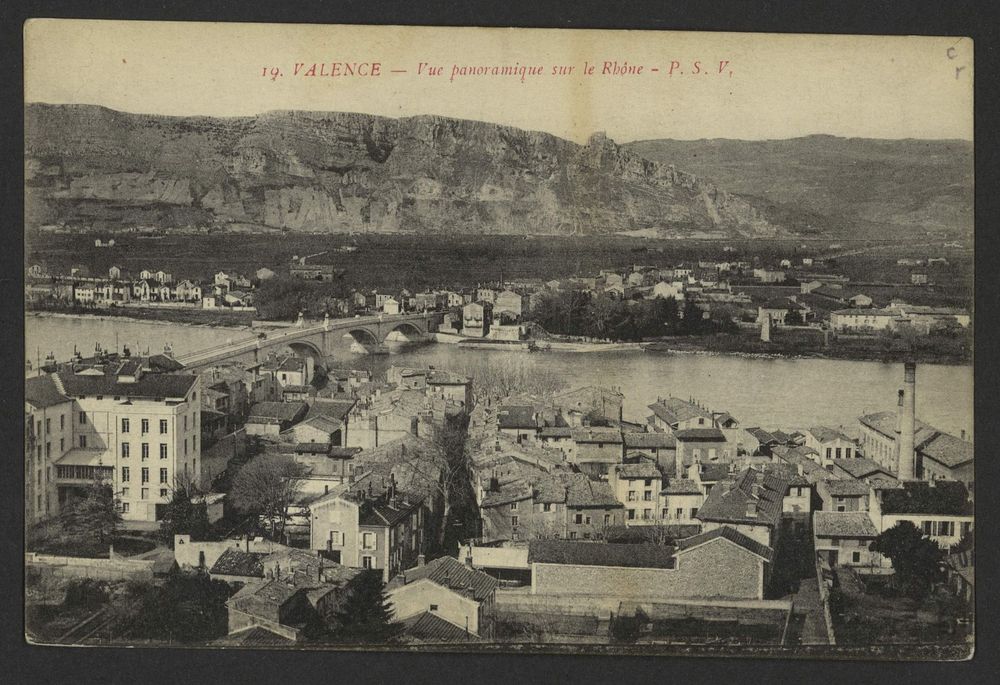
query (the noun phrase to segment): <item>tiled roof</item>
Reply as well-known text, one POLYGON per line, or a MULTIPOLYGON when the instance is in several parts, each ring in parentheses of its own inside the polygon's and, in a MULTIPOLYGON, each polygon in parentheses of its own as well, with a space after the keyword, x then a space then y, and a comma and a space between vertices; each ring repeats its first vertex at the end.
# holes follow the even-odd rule
POLYGON ((479 637, 466 632, 465 629, 454 624, 429 611, 405 619, 401 622, 404 626, 404 636, 415 642, 466 642, 479 641, 479 637))
POLYGON ((649 568, 674 568, 674 547, 646 543, 632 544, 605 543, 564 540, 531 540, 529 544, 528 563, 539 563, 649 568))
POLYGON ((821 443, 825 443, 840 440, 854 443, 851 438, 838 430, 824 426, 815 426, 807 429, 817 441, 821 443))
POLYGON ((631 449, 648 449, 652 448, 663 449, 672 449, 676 447, 676 439, 674 435, 670 433, 648 432, 625 432, 623 437, 626 448, 631 449))
POLYGON ((854 478, 861 479, 877 473, 889 474, 895 477, 895 474, 890 471, 873 460, 869 458, 858 457, 849 459, 844 458, 832 460, 832 463, 854 478))
POLYGON ((283 647, 294 644, 294 640, 259 626, 255 625, 235 632, 211 642, 211 646, 261 647, 283 647))
POLYGON ((293 421, 306 406, 304 402, 259 402, 251 406, 248 417, 248 422, 252 422, 256 419, 267 421, 271 420, 280 422, 293 421))
POLYGON ((781 514, 783 499, 788 487, 788 481, 778 476, 766 474, 749 468, 734 477, 734 481, 723 481, 713 487, 696 516, 699 520, 750 524, 757 523, 772 526, 776 526, 781 514), (748 515, 748 505, 752 501, 755 505, 755 516, 748 515))
POLYGON ((720 527, 677 541, 677 556, 692 548, 718 538, 723 538, 734 543, 769 562, 773 560, 774 553, 771 547, 764 545, 728 526, 720 526, 720 527))
POLYGON ((26 378, 25 385, 25 401, 38 409, 46 408, 70 401, 70 399, 61 393, 56 385, 54 380, 48 375, 26 378))
POLYGON ((678 524, 627 526, 623 525, 609 526, 605 532, 605 539, 610 543, 621 543, 632 544, 642 542, 663 544, 664 538, 678 540, 698 534, 701 528, 699 523, 692 524, 678 524))
POLYGON ((681 478, 671 478, 667 485, 660 491, 665 494, 684 495, 699 495, 703 492, 693 480, 681 478))
POLYGON ((659 418, 668 424, 673 425, 691 418, 701 417, 711 419, 711 414, 692 403, 676 398, 670 398, 662 399, 654 404, 648 405, 648 408, 659 418))
MULTIPOLYGON (((339 430, 343 427, 343 423, 324 414, 315 414, 310 417, 307 413, 307 417, 301 422, 294 427, 296 429, 304 426, 308 426, 327 433, 331 434, 339 430)), ((294 429, 289 429, 290 433, 294 429)))
POLYGON ((831 496, 848 497, 858 497, 867 495, 870 491, 869 485, 862 481, 851 478, 847 479, 833 479, 824 481, 824 487, 831 496))
POLYGON ((485 573, 466 566, 453 557, 441 557, 422 566, 418 566, 407 570, 403 574, 406 584, 425 578, 440 586, 456 592, 461 593, 467 589, 471 589, 473 598, 480 602, 490 597, 499 585, 499 581, 485 573))
POLYGON ((506 405, 501 407, 498 413, 498 424, 500 428, 506 428, 510 429, 517 428, 537 428, 537 421, 534 407, 529 405, 506 405))
POLYGON ((110 364, 103 368, 103 372, 95 375, 75 373, 69 370, 61 371, 58 374, 66 395, 72 396, 85 395, 97 395, 145 398, 181 398, 186 396, 198 379, 196 375, 186 374, 143 373, 136 382, 119 382, 116 372, 118 365, 110 364))
POLYGON ((431 385, 466 385, 472 382, 470 378, 445 371, 437 370, 431 370, 426 378, 426 382, 431 385))
POLYGON ((956 481, 939 480, 930 482, 914 481, 901 482, 902 487, 886 490, 882 494, 882 514, 971 515, 973 507, 968 498, 968 490, 962 482, 956 481))
POLYGON ((247 552, 228 547, 219 557, 210 570, 211 574, 252 577, 262 578, 264 574, 262 561, 267 553, 247 552))
POLYGON ((730 476, 729 465, 725 463, 706 463, 702 462, 699 466, 699 475, 702 482, 717 482, 730 476))
POLYGON ((539 437, 544 438, 548 437, 552 438, 565 437, 572 437, 573 429, 567 426, 546 426, 541 429, 539 433, 539 437))
POLYGON ((415 502, 413 497, 409 498, 404 502, 401 496, 395 503, 381 498, 364 507, 359 518, 359 525, 365 526, 392 527, 409 516, 421 506, 422 500, 415 502))
POLYGON ((646 479, 661 478, 662 476, 659 470, 652 462, 646 461, 641 462, 617 464, 613 467, 618 477, 626 479, 646 479))
MULTIPOLYGON (((621 507, 610 485, 605 481, 595 481, 584 476, 571 479, 566 503, 567 507, 574 508, 607 507, 621 507)), ((574 474, 578 476, 583 474, 574 474)))
POLYGON ((279 446, 279 450, 284 453, 300 453, 327 454, 329 447, 326 443, 284 443, 279 446))
POLYGON ((333 400, 323 399, 314 399, 309 404, 309 408, 306 418, 308 420, 317 416, 323 416, 337 422, 343 422, 350 411, 356 404, 356 399, 345 400, 337 399, 333 400))
POLYGON ((686 441, 711 441, 726 440, 725 435, 719 428, 692 428, 678 430, 674 432, 677 440, 686 441))
POLYGON ((598 443, 621 444, 623 440, 621 431, 617 428, 597 427, 584 427, 572 430, 572 439, 577 443, 598 443))
MULTIPOLYGON (((883 411, 859 417, 859 422, 894 440, 896 435, 897 412, 883 411)), ((916 445, 920 445, 932 436, 935 431, 931 426, 919 420, 915 420, 915 433, 914 440, 916 445)))
POLYGON ((878 532, 867 512, 840 512, 816 511, 813 518, 814 536, 821 537, 876 538, 878 532))
POLYGON ((917 448, 919 453, 947 467, 956 467, 973 461, 974 455, 973 443, 955 437, 946 433, 939 433, 922 444, 917 448))

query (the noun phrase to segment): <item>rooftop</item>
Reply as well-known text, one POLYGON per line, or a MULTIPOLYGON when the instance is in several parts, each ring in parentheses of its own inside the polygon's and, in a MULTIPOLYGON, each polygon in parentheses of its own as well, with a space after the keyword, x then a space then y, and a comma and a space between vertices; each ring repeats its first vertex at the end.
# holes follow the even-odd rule
POLYGON ((671 478, 661 492, 665 494, 684 495, 700 495, 702 492, 699 486, 693 480, 682 478, 671 478))
POLYGON ((867 512, 844 512, 816 511, 813 518, 814 536, 821 537, 872 538, 877 537, 878 532, 867 512))
POLYGON ((711 414, 693 403, 678 398, 668 397, 648 406, 654 415, 670 425, 675 425, 683 421, 693 418, 702 418, 711 419, 711 414))
POLYGON ((739 474, 731 481, 723 481, 713 487, 696 516, 699 520, 708 521, 755 524, 773 526, 777 525, 781 515, 783 499, 788 489, 788 481, 775 474, 768 474, 749 468, 739 474))
POLYGON ((58 376, 66 396, 97 395, 126 398, 184 398, 198 380, 198 376, 191 374, 142 373, 136 380, 120 380, 118 373, 121 364, 106 364, 59 371, 58 376))
POLYGON ((842 497, 860 497, 870 494, 870 488, 868 484, 862 481, 851 478, 847 479, 832 479, 824 481, 824 487, 831 496, 842 497))
POLYGON ((70 401, 70 399, 61 392, 52 378, 48 375, 27 378, 25 382, 25 401, 34 407, 40 409, 46 408, 70 401))
POLYGON ((625 446, 630 449, 672 449, 676 447, 676 438, 672 433, 648 432, 626 432, 623 436, 625 446))
POLYGON ((882 474, 894 477, 896 475, 872 459, 863 457, 832 459, 833 465, 839 468, 854 478, 861 479, 877 474, 882 474))
POLYGON ((838 430, 824 426, 815 426, 808 429, 809 433, 820 443, 825 443, 840 440, 853 443, 853 440, 842 432, 838 430))
POLYGON ((692 428, 688 429, 675 430, 674 434, 677 440, 686 441, 726 441, 725 435, 719 428, 692 428))
POLYGON ((480 638, 468 632, 464 629, 429 611, 427 611, 407 618, 400 622, 404 625, 404 636, 414 641, 421 642, 461 642, 478 641, 480 638))
POLYGON ((537 415, 534 407, 530 405, 503 405, 498 412, 498 427, 507 429, 526 428, 537 429, 537 415))
POLYGON ((734 543, 769 562, 773 561, 774 553, 772 549, 728 526, 720 526, 720 527, 677 541, 677 554, 679 555, 690 549, 715 539, 722 538, 734 543))
POLYGON ((232 548, 227 548, 218 558, 210 570, 210 574, 264 578, 263 559, 269 554, 257 552, 247 552, 232 548))
POLYGON ((947 433, 940 432, 918 446, 917 451, 926 458, 930 458, 943 465, 952 468, 972 462, 974 457, 974 448, 972 443, 958 438, 947 433))
POLYGON ((248 422, 254 422, 254 420, 289 422, 295 420, 306 406, 305 402, 259 402, 251 406, 248 417, 248 422))
POLYGON ((571 435, 573 440, 577 443, 600 443, 621 444, 623 440, 621 431, 617 428, 599 427, 584 427, 574 429, 571 435))
POLYGON ((427 579, 442 587, 460 593, 466 590, 470 590, 475 601, 482 601, 490 597, 499 585, 499 581, 485 573, 466 566, 453 557, 441 557, 422 566, 418 566, 407 570, 402 574, 404 583, 408 584, 423 579, 427 579))
POLYGON ((657 479, 662 478, 662 475, 654 463, 647 461, 640 461, 642 462, 616 464, 613 469, 619 478, 628 479, 657 479))

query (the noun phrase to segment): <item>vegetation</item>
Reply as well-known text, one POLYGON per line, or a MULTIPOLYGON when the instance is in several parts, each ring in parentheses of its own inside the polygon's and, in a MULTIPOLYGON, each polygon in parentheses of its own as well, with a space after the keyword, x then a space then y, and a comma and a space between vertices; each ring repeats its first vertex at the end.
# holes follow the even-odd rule
POLYGON ((186 643, 203 642, 227 635, 228 613, 225 604, 231 593, 228 583, 210 579, 208 575, 179 573, 170 576, 164 584, 159 586, 141 582, 129 582, 112 598, 112 610, 116 618, 116 631, 123 637, 150 639, 186 643))
POLYGON ((88 485, 83 496, 70 499, 57 516, 58 527, 65 539, 75 539, 84 544, 90 542, 104 548, 114 539, 118 526, 122 520, 117 500, 114 494, 111 484, 104 481, 96 480, 88 485))
POLYGON ((353 644, 384 644, 392 642, 399 636, 400 625, 391 623, 392 608, 384 591, 380 570, 365 570, 352 583, 352 592, 348 595, 340 609, 335 615, 335 626, 330 635, 331 641, 353 644))
POLYGON ((554 393, 564 388, 566 383, 562 377, 544 368, 531 367, 520 354, 512 353, 502 357, 493 355, 478 358, 465 364, 451 366, 450 371, 472 378, 476 404, 491 404, 515 394, 546 395, 554 393))
POLYGON ((261 283, 255 292, 255 305, 261 318, 273 320, 295 320, 301 311, 312 317, 321 317, 325 314, 332 316, 343 316, 334 300, 347 297, 350 290, 343 280, 331 281, 312 281, 288 277, 275 277, 261 283))
POLYGON ((178 477, 173 488, 171 501, 166 505, 160 527, 160 538, 163 543, 172 548, 175 535, 189 534, 194 540, 208 540, 213 539, 213 528, 208 519, 205 503, 197 504, 191 501, 202 494, 191 478, 178 477))
POLYGON ((267 520, 272 538, 278 540, 283 537, 289 508, 301 488, 301 482, 297 477, 302 475, 303 467, 288 455, 264 453, 255 457, 239 468, 233 479, 229 500, 236 509, 246 515, 255 515, 267 520))
POLYGON ((894 573, 890 584, 901 594, 914 599, 922 599, 929 594, 934 584, 942 578, 941 566, 943 558, 943 552, 934 541, 927 537, 909 521, 901 521, 894 526, 882 532, 870 545, 871 550, 882 554, 891 560, 894 573))

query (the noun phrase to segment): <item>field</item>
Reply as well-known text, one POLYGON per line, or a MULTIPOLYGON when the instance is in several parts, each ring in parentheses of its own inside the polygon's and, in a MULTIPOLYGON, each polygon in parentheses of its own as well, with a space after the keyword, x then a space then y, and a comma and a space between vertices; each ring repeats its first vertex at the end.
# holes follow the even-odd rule
POLYGON ((831 249, 830 241, 769 241, 653 240, 623 237, 594 238, 502 236, 451 237, 433 234, 311 234, 274 232, 269 234, 174 234, 158 237, 117 233, 114 248, 95 248, 95 234, 29 233, 25 248, 25 265, 44 264, 51 273, 66 273, 72 266, 83 265, 94 275, 104 275, 112 264, 134 274, 145 268, 167 270, 176 278, 208 279, 219 270, 232 270, 249 275, 264 266, 278 273, 286 272, 294 256, 317 255, 311 260, 345 270, 347 283, 358 288, 384 288, 467 287, 500 279, 550 279, 581 275, 595 275, 602 269, 623 269, 636 265, 665 266, 702 260, 723 261, 745 260, 753 264, 775 266, 784 257, 798 262, 802 257, 866 248, 873 251, 839 258, 833 268, 858 280, 908 284, 908 271, 894 263, 900 257, 946 256, 951 264, 931 269, 932 280, 942 285, 938 289, 924 288, 925 293, 944 290, 971 300, 972 284, 971 250, 860 241, 831 249))

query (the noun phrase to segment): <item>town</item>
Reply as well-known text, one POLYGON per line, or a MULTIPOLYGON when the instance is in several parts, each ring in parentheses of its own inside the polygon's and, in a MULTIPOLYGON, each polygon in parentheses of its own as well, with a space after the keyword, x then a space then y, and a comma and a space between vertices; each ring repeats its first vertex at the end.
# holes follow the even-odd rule
MULTIPOLYGON (((92 354, 47 359, 27 374, 25 408, 28 634, 42 642, 96 644, 173 643, 263 647, 351 644, 536 645, 561 642, 658 647, 723 644, 774 650, 858 645, 963 644, 972 637, 974 444, 917 419, 918 364, 905 363, 896 405, 858 416, 856 426, 748 426, 722 406, 710 407, 696 397, 674 397, 668 382, 645 416, 626 416, 623 387, 569 387, 563 377, 529 371, 516 352, 455 369, 390 366, 383 376, 292 350, 256 350, 256 359, 183 362, 167 345, 160 354, 96 347, 92 354)), ((372 307, 390 318, 409 308, 441 312, 440 334, 521 341, 523 296, 516 290, 481 287, 469 303, 458 293, 416 293, 403 304, 389 295, 372 307), (462 320, 447 317, 451 305, 461 308, 462 320)), ((587 286, 621 293, 632 287, 698 302, 717 291, 678 268, 669 277, 638 268, 626 277, 606 272, 587 286)), ((218 273, 212 285, 170 284, 169 274, 152 274, 161 287, 142 289, 138 296, 186 292, 191 302, 255 290, 243 277, 218 273)), ((937 325, 942 315, 895 303, 893 325, 937 325)), ((787 324, 798 298, 787 298, 788 308, 761 308, 760 334, 787 324)), ((846 290, 840 304, 871 329, 871 299, 846 290)), ((136 297, 134 286, 88 285, 74 277, 71 290, 136 297)), ((830 284, 809 285, 808 301, 839 294, 830 284)), ((547 284, 533 294, 544 297, 561 287, 547 284)))
MULTIPOLYGON (((853 281, 844 260, 856 259, 855 251, 833 244, 821 255, 765 259, 758 255, 738 255, 736 248, 725 246, 726 259, 673 261, 664 266, 634 264, 618 268, 603 267, 593 274, 557 278, 505 276, 502 270, 473 282, 453 282, 444 287, 373 287, 367 276, 344 264, 344 260, 363 259, 369 248, 348 242, 317 254, 293 255, 289 262, 258 267, 246 275, 228 269, 203 274, 189 269, 182 277, 152 263, 132 272, 116 263, 97 274, 87 265, 30 264, 26 273, 26 306, 29 310, 100 314, 226 325, 248 325, 255 320, 282 321, 425 312, 441 313, 438 342, 499 343, 514 349, 571 349, 582 344, 641 344, 647 351, 698 349, 719 352, 905 361, 967 362, 972 358, 971 321, 956 273, 941 252, 954 247, 927 248, 928 257, 900 257, 875 280, 853 281)), ((100 249, 134 260, 112 239, 96 239, 100 249)))

